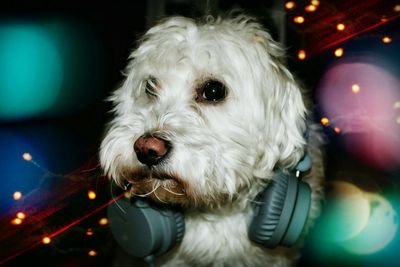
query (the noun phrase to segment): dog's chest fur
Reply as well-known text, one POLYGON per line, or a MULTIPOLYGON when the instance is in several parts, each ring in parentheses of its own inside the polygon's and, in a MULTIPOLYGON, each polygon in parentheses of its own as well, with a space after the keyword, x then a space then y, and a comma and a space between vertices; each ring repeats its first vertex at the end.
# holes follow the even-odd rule
POLYGON ((218 266, 230 266, 234 267, 245 266, 289 266, 291 261, 297 254, 295 249, 289 249, 281 248, 270 250, 257 245, 248 238, 248 226, 253 213, 251 206, 243 211, 216 214, 204 213, 193 213, 185 214, 185 233, 183 241, 161 259, 161 266, 218 266))

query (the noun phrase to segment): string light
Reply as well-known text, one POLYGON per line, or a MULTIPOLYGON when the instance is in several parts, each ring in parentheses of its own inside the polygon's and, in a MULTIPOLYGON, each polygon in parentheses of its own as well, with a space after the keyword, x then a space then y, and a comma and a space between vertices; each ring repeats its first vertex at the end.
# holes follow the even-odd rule
POLYGON ((317 0, 312 0, 311 3, 311 4, 315 6, 319 6, 320 2, 317 0))
POLYGON ((98 253, 94 250, 90 250, 89 252, 88 250, 88 255, 94 257, 92 256, 97 256, 98 253))
POLYGON ((24 220, 26 218, 26 214, 22 212, 18 212, 16 215, 16 217, 22 220, 24 220))
POLYGON ((88 236, 92 236, 94 233, 92 229, 93 228, 88 228, 86 232, 87 237, 88 236))
POLYGON ((299 49, 298 54, 297 56, 299 60, 304 60, 305 59, 307 55, 305 50, 300 50, 299 49))
POLYGON ((389 36, 385 36, 382 38, 382 42, 385 43, 391 43, 392 41, 392 40, 389 36))
POLYGON ((359 93, 360 91, 360 86, 357 84, 353 84, 351 88, 352 88, 352 92, 355 94, 359 93))
POLYGON ((24 160, 29 161, 33 160, 32 159, 32 155, 29 153, 24 153, 22 156, 24 160))
POLYGON ((42 239, 42 243, 44 244, 48 244, 51 243, 51 238, 49 237, 45 237, 42 239))
POLYGON ((396 12, 400 12, 400 5, 396 5, 394 8, 395 13, 396 12))
POLYGON ((317 7, 316 6, 311 4, 311 5, 306 6, 305 9, 307 12, 312 12, 316 11, 317 7))
POLYGON ((337 57, 339 57, 343 56, 344 51, 343 48, 338 48, 334 51, 334 55, 337 57))
POLYGON ((320 121, 323 126, 328 126, 330 122, 328 118, 326 117, 322 117, 320 121))
POLYGON ((96 194, 93 190, 89 190, 88 193, 88 198, 92 200, 94 200, 96 198, 96 194))
POLYGON ((304 23, 305 20, 303 16, 295 16, 293 21, 298 24, 300 24, 304 23))
POLYGON ((19 218, 14 218, 11 222, 11 224, 16 225, 20 225, 22 222, 23 221, 19 218))
POLYGON ((98 223, 103 226, 107 225, 109 222, 110 221, 106 218, 101 218, 98 223))
POLYGON ((16 201, 21 199, 22 197, 22 193, 18 191, 17 191, 13 193, 13 199, 16 200, 16 201))
POLYGON ((289 10, 291 10, 295 8, 296 6, 295 2, 291 1, 285 3, 285 8, 289 10))
POLYGON ((340 23, 339 24, 338 23, 336 27, 338 31, 342 31, 345 30, 346 26, 344 25, 346 24, 340 23))
POLYGON ((341 130, 339 127, 334 127, 334 131, 336 134, 340 134, 341 130))

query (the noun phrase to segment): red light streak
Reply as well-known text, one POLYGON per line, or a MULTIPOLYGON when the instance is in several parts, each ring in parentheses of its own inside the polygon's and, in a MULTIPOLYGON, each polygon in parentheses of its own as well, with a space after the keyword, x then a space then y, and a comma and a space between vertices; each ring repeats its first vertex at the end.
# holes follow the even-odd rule
POLYGON ((337 40, 324 46, 320 49, 321 51, 326 50, 337 45, 355 37, 356 36, 361 34, 372 30, 386 23, 394 20, 400 17, 400 15, 396 15, 396 16, 389 18, 383 21, 381 21, 375 24, 365 28, 357 32, 355 32, 351 34, 337 40))
MULTIPOLYGON (((75 220, 67 225, 52 233, 46 236, 52 239, 56 236, 62 233, 84 220, 107 207, 115 201, 123 197, 124 197, 125 193, 122 194, 112 199, 106 203, 102 205, 85 215, 75 220)), ((18 256, 38 246, 43 244, 42 240, 42 236, 38 241, 34 243, 30 246, 17 252, 14 254, 4 259, 0 260, 0 265, 1 265, 18 256)))

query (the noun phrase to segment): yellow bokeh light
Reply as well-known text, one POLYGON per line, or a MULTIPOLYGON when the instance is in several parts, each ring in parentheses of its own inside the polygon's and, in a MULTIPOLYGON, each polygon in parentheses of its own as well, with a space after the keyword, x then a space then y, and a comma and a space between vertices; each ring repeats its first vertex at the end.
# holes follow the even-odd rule
POLYGON ((311 3, 311 4, 315 6, 319 6, 320 2, 317 0, 312 0, 311 3))
POLYGON ((316 11, 317 7, 316 6, 311 4, 311 5, 306 6, 305 9, 307 12, 312 12, 316 11))
POLYGON ((352 88, 352 92, 356 94, 359 93, 361 88, 360 87, 358 84, 353 84, 351 88, 352 88))
POLYGON ((16 217, 22 220, 26 218, 26 214, 22 212, 18 212, 16 215, 16 217))
POLYGON ((294 9, 296 5, 295 2, 291 1, 285 3, 285 8, 289 10, 294 9))
POLYGON ((397 5, 394 7, 394 11, 399 12, 400 12, 400 5, 397 5))
POLYGON ((400 101, 396 101, 393 105, 393 108, 396 109, 400 109, 400 101))
POLYGON ((300 50, 299 49, 298 54, 297 56, 299 60, 304 60, 305 59, 307 55, 305 50, 300 50))
POLYGON ((339 127, 334 127, 334 131, 336 134, 340 134, 341 130, 339 127))
POLYGON ((16 200, 20 200, 22 197, 22 193, 18 191, 17 191, 13 193, 13 199, 16 200))
POLYGON ((14 218, 11 222, 11 224, 16 225, 20 225, 22 222, 23 221, 19 218, 14 218))
POLYGON ((107 225, 109 222, 110 221, 106 218, 102 218, 99 220, 99 224, 103 226, 107 225))
POLYGON ((382 42, 385 43, 391 43, 392 42, 392 38, 389 37, 389 36, 385 36, 382 38, 382 42))
POLYGON ((337 48, 334 52, 334 53, 336 57, 340 57, 343 56, 344 52, 343 48, 337 48))
POLYGON ((42 239, 42 243, 44 244, 48 244, 51 243, 51 238, 49 237, 45 237, 42 239))
POLYGON ((91 256, 97 256, 97 252, 94 250, 90 250, 89 252, 88 250, 88 255, 91 256))
POLYGON ((22 156, 24 160, 29 161, 33 160, 32 159, 32 155, 29 153, 24 153, 22 156))
POLYGON ((298 24, 300 24, 304 23, 305 19, 303 16, 295 16, 293 21, 298 24))
POLYGON ((323 126, 328 126, 330 122, 328 118, 326 117, 322 117, 320 121, 323 126))
POLYGON ((96 198, 96 194, 93 190, 89 190, 88 193, 88 198, 92 200, 96 198))
POLYGON ((340 23, 339 24, 338 23, 336 27, 338 31, 342 31, 345 30, 346 26, 344 25, 346 24, 340 23))

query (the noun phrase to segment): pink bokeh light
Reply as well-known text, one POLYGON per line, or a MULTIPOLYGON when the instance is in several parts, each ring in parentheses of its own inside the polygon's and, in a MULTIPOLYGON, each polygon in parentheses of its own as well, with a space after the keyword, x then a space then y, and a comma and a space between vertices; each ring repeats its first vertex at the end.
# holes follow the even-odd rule
POLYGON ((340 132, 343 143, 348 152, 369 164, 384 170, 388 170, 400 167, 400 108, 397 107, 400 100, 400 82, 380 64, 378 59, 372 57, 348 58, 330 67, 324 75, 320 83, 317 93, 317 100, 325 115, 330 121, 332 126, 340 128, 340 132))

